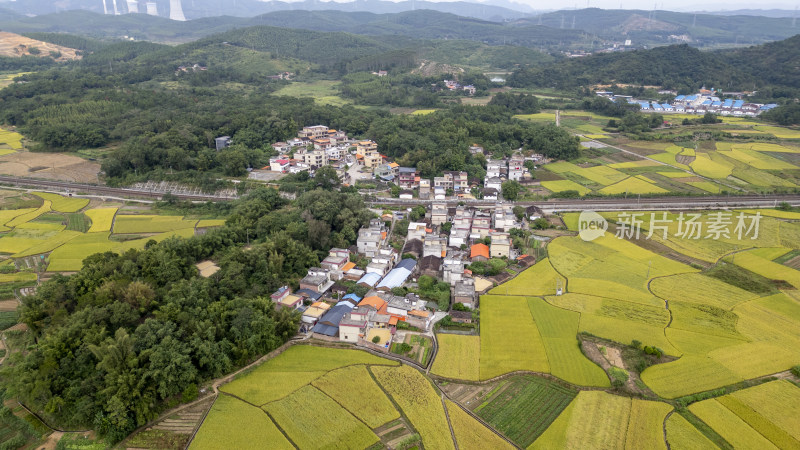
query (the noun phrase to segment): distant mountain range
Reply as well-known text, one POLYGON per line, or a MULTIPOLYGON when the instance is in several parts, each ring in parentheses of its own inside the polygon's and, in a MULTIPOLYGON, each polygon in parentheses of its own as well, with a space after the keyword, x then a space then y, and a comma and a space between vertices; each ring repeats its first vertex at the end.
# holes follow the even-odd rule
POLYGON ((720 11, 697 11, 697 13, 729 16, 733 15, 756 16, 760 16, 776 18, 794 18, 799 12, 795 10, 769 9, 771 10, 753 9, 738 9, 740 10, 720 11))
MULTIPOLYGON (((536 12, 525 5, 504 0, 493 0, 483 3, 461 1, 447 2, 435 2, 423 0, 407 0, 396 2, 381 0, 359 0, 347 2, 308 0, 297 2, 246 0, 182 0, 182 7, 186 17, 192 19, 221 16, 252 17, 276 11, 295 10, 315 11, 328 10, 352 12, 370 12, 376 14, 397 13, 418 10, 431 10, 498 22, 526 17, 536 12)), ((40 15, 73 10, 85 10, 99 13, 103 12, 101 0, 27 0, 6 1, 0 0, 0 6, 24 15, 40 15)), ((168 15, 169 0, 154 0, 162 17, 168 15)), ((118 9, 122 12, 128 12, 126 0, 117 0, 118 9)), ((139 11, 143 13, 145 9, 144 0, 139 0, 139 11)), ((111 0, 106 0, 111 11, 111 0)))
POLYGON ((755 44, 785 39, 800 32, 800 25, 796 25, 791 18, 777 18, 760 15, 731 15, 675 12, 658 10, 654 11, 636 10, 607 10, 595 8, 557 11, 515 21, 514 25, 527 26, 533 24, 562 29, 579 29, 603 38, 620 41, 630 39, 634 46, 649 45, 659 45, 665 43, 686 43, 698 47, 755 44))
MULTIPOLYGON (((400 9, 410 1, 395 3, 379 0, 366 0, 350 3, 321 2, 316 4, 309 0, 302 3, 262 2, 254 0, 225 0, 231 7, 224 11, 229 15, 202 18, 181 22, 141 14, 105 15, 83 10, 75 10, 32 17, 9 16, 9 20, 0 20, 0 29, 18 33, 47 32, 71 33, 101 39, 120 39, 125 37, 167 43, 181 43, 237 28, 261 25, 321 31, 334 31, 365 35, 403 37, 418 39, 448 39, 469 40, 491 45, 515 45, 549 51, 572 50, 595 50, 630 40, 633 47, 638 48, 683 43, 702 48, 720 48, 760 44, 785 39, 800 32, 792 18, 775 18, 763 16, 732 16, 664 11, 584 9, 560 11, 499 21, 464 16, 471 7, 475 12, 484 7, 487 13, 508 14, 517 13, 503 8, 466 2, 438 3, 412 0, 417 5, 463 8, 458 14, 429 10, 377 13, 365 11, 319 10, 296 9, 272 11, 252 17, 233 17, 235 13, 254 4, 259 8, 298 7, 354 7, 400 9)), ((185 14, 191 18, 196 10, 223 0, 183 0, 185 14)), ((0 1, 0 7, 29 2, 40 7, 44 0, 22 0, 7 2, 0 1)), ((59 0, 58 5, 82 5, 88 0, 59 0)))

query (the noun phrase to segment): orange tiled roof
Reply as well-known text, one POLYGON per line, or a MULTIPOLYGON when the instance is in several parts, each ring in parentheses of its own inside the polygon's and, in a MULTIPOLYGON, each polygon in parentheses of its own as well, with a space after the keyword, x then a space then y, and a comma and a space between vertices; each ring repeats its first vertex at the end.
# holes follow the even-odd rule
POLYGON ((488 259, 489 257, 489 247, 482 243, 472 245, 471 250, 470 258, 480 257, 480 256, 484 257, 488 259))
POLYGON ((399 164, 394 162, 393 163, 389 163, 389 166, 393 168, 399 167, 399 164))
POLYGON ((386 302, 381 297, 375 296, 371 296, 363 299, 359 302, 358 306, 371 306, 377 310, 379 310, 386 307, 386 302))
POLYGON ((389 325, 397 325, 398 321, 398 318, 394 316, 392 316, 389 320, 389 325))
POLYGON ((348 262, 347 265, 346 263, 342 269, 343 272, 346 272, 356 267, 356 264, 353 262, 348 262))
POLYGON ((430 313, 428 311, 416 310, 412 310, 407 314, 421 317, 429 317, 430 313))

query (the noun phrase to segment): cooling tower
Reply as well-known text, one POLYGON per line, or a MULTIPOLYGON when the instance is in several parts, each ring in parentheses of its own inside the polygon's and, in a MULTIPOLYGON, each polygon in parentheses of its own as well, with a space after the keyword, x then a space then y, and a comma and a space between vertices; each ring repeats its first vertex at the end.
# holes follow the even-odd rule
POLYGON ((155 2, 147 2, 146 5, 146 11, 148 15, 158 16, 158 12, 157 5, 155 2))
POLYGON ((183 13, 181 4, 181 0, 170 0, 170 10, 169 17, 171 20, 182 21, 187 21, 183 13))
POLYGON ((137 13, 139 12, 138 7, 138 1, 136 0, 127 0, 127 3, 128 13, 137 13))

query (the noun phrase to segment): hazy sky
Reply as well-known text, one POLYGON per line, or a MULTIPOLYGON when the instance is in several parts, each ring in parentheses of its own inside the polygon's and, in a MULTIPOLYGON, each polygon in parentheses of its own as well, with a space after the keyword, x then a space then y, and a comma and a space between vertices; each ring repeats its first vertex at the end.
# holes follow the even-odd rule
MULTIPOLYGON (((594 7, 606 9, 631 9, 650 10, 655 8, 662 10, 685 11, 713 11, 747 9, 758 9, 765 10, 772 9, 793 10, 800 6, 800 0, 563 0, 555 2, 551 0, 503 0, 507 2, 524 4, 536 10, 555 10, 579 8, 594 7)), ((468 2, 489 3, 497 3, 490 0, 463 0, 468 2)), ((325 1, 350 2, 354 0, 319 0, 325 1)), ((427 0, 431 1, 459 1, 457 0, 427 0)), ((303 0, 280 0, 290 2, 303 0)), ((389 0, 393 1, 403 1, 401 0, 389 0)))

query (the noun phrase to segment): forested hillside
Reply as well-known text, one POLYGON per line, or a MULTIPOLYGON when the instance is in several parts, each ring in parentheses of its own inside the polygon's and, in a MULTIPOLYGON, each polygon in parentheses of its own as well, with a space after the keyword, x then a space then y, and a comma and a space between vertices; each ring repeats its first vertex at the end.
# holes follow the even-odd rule
POLYGON ((14 352, 0 371, 0 382, 10 393, 59 427, 76 429, 93 428, 114 443, 156 416, 172 402, 188 401, 197 396, 199 383, 230 372, 279 346, 297 332, 299 313, 287 308, 275 310, 268 296, 282 285, 295 285, 331 246, 347 247, 355 242, 357 230, 372 217, 358 194, 344 194, 328 191, 312 191, 289 204, 273 189, 261 188, 229 207, 230 216, 225 227, 191 239, 173 239, 118 255, 109 252, 92 256, 85 261, 83 270, 70 277, 57 276, 40 286, 35 296, 25 297, 20 312, 21 320, 30 327, 32 340, 26 352, 14 352), (195 264, 210 257, 220 265, 219 272, 207 279, 200 276, 195 264), (248 250, 241 249, 247 239, 252 244, 248 250))
POLYGON ((800 77, 800 35, 781 41, 747 48, 718 52, 703 52, 687 45, 661 47, 649 50, 593 55, 588 57, 564 60, 552 65, 525 69, 516 72, 508 79, 511 85, 520 87, 527 86, 550 87, 565 89, 596 84, 624 83, 661 86, 687 93, 703 86, 733 91, 746 90, 760 90, 765 97, 797 97, 800 87, 797 82, 800 77))
POLYGON ((514 21, 516 25, 527 25, 536 24, 556 28, 580 29, 604 38, 619 40, 631 39, 635 45, 676 42, 669 36, 685 36, 693 46, 703 47, 736 44, 755 44, 784 39, 798 33, 791 18, 776 18, 753 15, 718 15, 665 11, 586 8, 577 10, 561 10, 514 21))
MULTIPOLYGON (((218 189, 220 176, 243 176, 248 168, 264 167, 273 153, 270 143, 291 138, 303 125, 320 124, 347 131, 351 136, 375 139, 383 151, 410 164, 425 159, 424 175, 435 176, 446 170, 469 170, 474 177, 482 176, 481 166, 470 159, 468 147, 477 140, 487 147, 507 151, 510 145, 542 147, 541 142, 562 142, 566 132, 554 131, 512 118, 509 111, 474 108, 455 108, 425 117, 410 119, 390 115, 387 111, 317 105, 311 98, 277 97, 273 93, 288 82, 266 78, 282 70, 322 73, 328 76, 390 64, 415 61, 413 56, 370 38, 342 33, 323 33, 300 30, 282 30, 272 27, 257 27, 229 32, 178 47, 147 43, 125 42, 105 46, 66 69, 58 68, 24 76, 26 83, 14 84, 0 92, 0 123, 17 126, 36 143, 35 151, 63 151, 111 146, 101 163, 109 184, 125 185, 142 180, 177 180, 197 185, 208 191, 218 189), (213 138, 223 135, 233 136, 235 144, 224 152, 215 151, 213 138), (207 70, 179 72, 177 66, 207 65, 207 70), (461 124, 456 137, 444 124, 449 121, 461 124), (510 138, 490 130, 507 126, 510 138), (410 133, 425 137, 411 143, 405 140, 410 133), (380 132, 369 129, 373 123, 380 123, 380 132), (305 60, 290 59, 286 55, 295 55, 305 60)), ((341 94, 361 104, 389 105, 410 100, 405 106, 422 105, 444 107, 438 95, 431 92, 431 84, 441 83, 440 79, 420 77, 398 78, 397 92, 373 86, 393 79, 354 75, 356 83, 344 83, 341 94), (397 101, 385 96, 396 95, 397 101)), ((486 91, 489 81, 480 74, 462 74, 462 80, 486 91)), ((544 152, 562 152, 559 144, 542 148, 544 152)), ((441 95, 452 95, 445 88, 441 95)))

